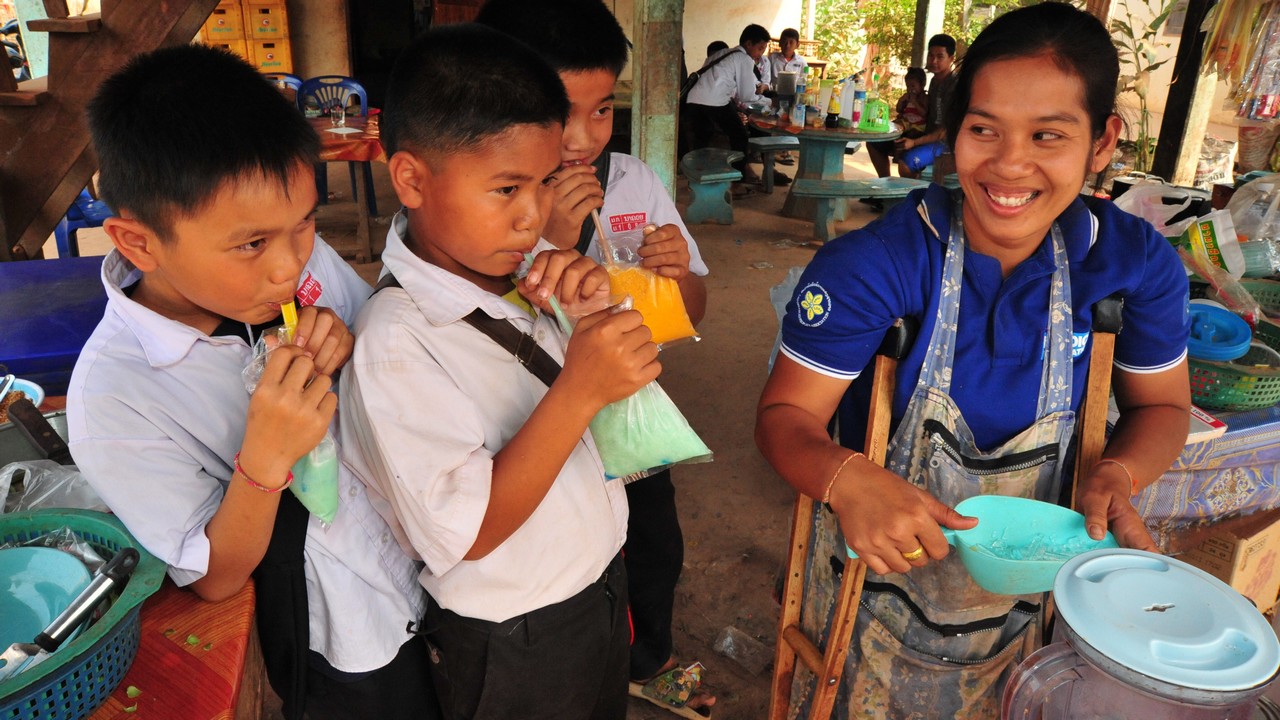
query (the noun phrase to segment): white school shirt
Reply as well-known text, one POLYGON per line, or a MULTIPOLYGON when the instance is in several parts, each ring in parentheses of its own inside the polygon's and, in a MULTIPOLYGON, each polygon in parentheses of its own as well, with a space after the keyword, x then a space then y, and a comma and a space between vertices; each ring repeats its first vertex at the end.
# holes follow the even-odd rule
POLYGON ((708 62, 726 54, 733 55, 718 62, 701 75, 698 81, 688 93, 687 99, 688 103, 714 107, 724 106, 732 101, 742 104, 763 100, 756 92, 757 79, 754 71, 755 63, 741 46, 720 51, 711 57, 708 62))
MULTIPOLYGON (((233 472, 233 457, 243 442, 249 398, 240 375, 252 355, 250 347, 240 337, 210 336, 154 312, 128 298, 121 289, 139 280, 141 272, 114 250, 104 260, 102 276, 109 300, 103 318, 82 350, 69 384, 67 417, 71 451, 84 477, 146 549, 169 565, 168 573, 180 587, 196 581, 207 573, 210 548, 204 528, 218 508, 233 472)), ((315 516, 310 518, 304 548, 311 648, 342 672, 359 673, 383 668, 411 636, 405 632, 406 622, 420 620, 426 601, 416 581, 418 565, 402 551, 382 517, 372 508, 363 485, 344 468, 339 469, 340 504, 333 522, 327 530, 315 516)), ((330 247, 318 238, 299 287, 318 305, 330 307, 349 324, 371 290, 330 247)))
MULTIPOLYGON (((706 276, 709 271, 697 246, 666 189, 654 171, 641 160, 628 154, 612 153, 604 203, 600 211, 601 223, 610 234, 641 232, 646 225, 661 227, 670 224, 675 224, 686 239, 690 256, 689 270, 693 275, 706 276)), ((594 233, 586 254, 598 262, 602 262, 598 229, 594 233)))
POLYGON ((794 53, 792 59, 787 60, 780 51, 768 54, 767 59, 771 74, 770 77, 776 79, 780 72, 788 71, 792 71, 796 72, 798 76, 802 75, 807 67, 807 63, 799 53, 794 53))
MULTIPOLYGON (((551 316, 537 317, 451 273, 418 258, 404 245, 405 217, 399 213, 393 222, 382 257, 386 269, 404 286, 376 292, 356 321, 356 352, 342 375, 343 458, 380 499, 375 505, 388 516, 400 539, 426 562, 419 581, 439 605, 462 616, 499 622, 570 598, 598 579, 625 540, 628 511, 622 480, 605 481, 603 466, 588 430, 579 441, 540 504, 520 528, 483 559, 463 560, 476 538, 489 501, 493 456, 506 446, 544 396, 548 388, 504 348, 461 319, 477 308, 530 334, 557 362, 563 362, 565 339, 551 316)), ((553 247, 541 240, 539 250, 553 247)))

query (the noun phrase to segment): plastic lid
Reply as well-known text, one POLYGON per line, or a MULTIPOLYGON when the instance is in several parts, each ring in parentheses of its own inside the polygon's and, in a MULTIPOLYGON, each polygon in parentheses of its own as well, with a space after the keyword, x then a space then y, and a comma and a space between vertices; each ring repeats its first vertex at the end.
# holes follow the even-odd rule
POLYGON ((1066 562, 1054 580, 1054 598, 1062 618, 1079 638, 1106 658, 1139 673, 1173 685, 1200 690, 1226 692, 1246 690, 1267 683, 1280 668, 1280 640, 1257 609, 1232 588, 1203 571, 1172 558, 1132 549, 1104 549, 1087 552, 1066 562))
POLYGON ((1198 359, 1222 362, 1233 360, 1242 356, 1248 351, 1253 334, 1247 322, 1230 311, 1208 305, 1192 304, 1188 309, 1191 325, 1187 348, 1189 355, 1198 359))

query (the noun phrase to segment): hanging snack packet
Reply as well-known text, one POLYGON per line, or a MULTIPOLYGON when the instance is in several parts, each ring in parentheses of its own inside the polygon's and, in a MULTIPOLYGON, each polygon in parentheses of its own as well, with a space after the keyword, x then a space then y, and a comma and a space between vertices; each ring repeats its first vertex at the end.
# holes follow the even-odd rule
MULTIPOLYGON (((294 480, 289 489, 308 511, 328 526, 336 516, 339 500, 337 447, 330 431, 326 431, 325 436, 315 448, 296 462, 292 469, 294 480)), ((256 388, 266 364, 268 354, 275 348, 292 342, 293 330, 296 325, 296 310, 293 302, 281 306, 285 324, 271 331, 264 332, 254 345, 252 359, 241 374, 246 389, 251 395, 256 388)))
POLYGON ((674 279, 661 276, 642 266, 638 251, 646 235, 654 230, 651 225, 642 230, 633 230, 605 236, 603 228, 599 223, 598 214, 594 211, 597 221, 597 230, 600 235, 602 252, 610 278, 610 292, 618 296, 629 295, 632 299, 632 306, 643 315, 643 323, 651 330, 653 342, 661 346, 686 338, 699 339, 690 319, 677 283, 674 279))

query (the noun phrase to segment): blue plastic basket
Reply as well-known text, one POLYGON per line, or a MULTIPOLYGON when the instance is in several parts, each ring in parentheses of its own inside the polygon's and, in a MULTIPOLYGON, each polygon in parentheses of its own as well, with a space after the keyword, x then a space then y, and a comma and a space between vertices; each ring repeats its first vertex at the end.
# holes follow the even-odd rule
POLYGON ((83 720, 103 704, 125 675, 136 655, 140 634, 139 610, 142 602, 159 588, 166 570, 164 563, 145 551, 117 518, 107 514, 82 510, 58 509, 0 515, 0 544, 29 541, 62 527, 69 527, 82 539, 108 558, 123 547, 134 547, 140 554, 140 561, 125 588, 113 600, 107 612, 85 631, 38 665, 0 683, 0 720, 83 720))

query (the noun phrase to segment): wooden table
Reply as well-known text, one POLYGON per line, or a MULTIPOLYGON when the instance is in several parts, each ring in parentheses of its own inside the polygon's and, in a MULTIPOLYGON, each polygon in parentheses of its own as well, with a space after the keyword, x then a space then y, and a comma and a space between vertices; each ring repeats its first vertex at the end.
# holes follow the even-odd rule
MULTIPOLYGON (((353 133, 335 133, 329 117, 309 118, 310 122, 321 138, 320 161, 325 162, 386 162, 387 158, 378 134, 366 132, 368 118, 363 116, 348 116, 346 118, 346 128, 359 130, 353 133)), ((362 179, 356 183, 355 201, 357 213, 357 224, 356 233, 357 245, 356 260, 363 263, 372 260, 372 253, 369 232, 369 216, 367 196, 375 192, 370 178, 363 173, 359 173, 362 179)))
MULTIPOLYGON (((843 179, 845 148, 850 141, 864 142, 893 140, 901 136, 901 128, 894 123, 891 131, 886 133, 869 133, 850 128, 831 129, 780 125, 772 118, 754 118, 750 121, 754 127, 772 135, 789 135, 797 137, 799 142, 799 157, 796 173, 798 178, 829 179, 843 179)), ((795 197, 789 192, 782 209, 784 216, 813 220, 817 209, 814 199, 795 197)), ((845 207, 842 203, 837 209, 836 220, 845 219, 845 207)))
MULTIPOLYGON (((136 658, 124 678, 102 706, 90 716, 91 720, 258 720, 267 681, 254 619, 255 589, 252 579, 234 596, 216 603, 204 601, 187 589, 178 588, 167 576, 158 591, 143 603, 140 610, 140 642, 136 658), (128 696, 132 687, 137 697, 128 696)), ((44 412, 65 410, 66 396, 48 396, 39 408, 44 412)))
POLYGON ((235 596, 216 603, 200 600, 192 591, 176 587, 167 577, 159 590, 141 606, 141 635, 137 657, 122 681, 89 720, 242 720, 259 718, 265 679, 254 619, 255 588, 251 579, 235 596))

